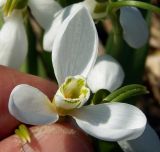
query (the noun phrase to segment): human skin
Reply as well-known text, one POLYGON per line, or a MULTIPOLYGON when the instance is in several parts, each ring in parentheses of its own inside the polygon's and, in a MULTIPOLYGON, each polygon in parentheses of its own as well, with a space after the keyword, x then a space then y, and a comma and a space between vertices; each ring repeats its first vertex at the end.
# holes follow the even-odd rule
POLYGON ((39 89, 43 92, 51 99, 52 99, 57 89, 57 85, 53 82, 31 75, 22 73, 12 69, 0 65, 0 141, 1 139, 0 146, 0 152, 19 152, 23 151, 28 152, 53 152, 51 151, 60 152, 74 152, 72 151, 81 152, 93 152, 91 141, 87 135, 82 132, 79 128, 69 121, 64 121, 53 124, 47 125, 30 127, 31 139, 31 143, 24 144, 21 140, 17 135, 12 135, 20 123, 20 122, 11 116, 8 111, 8 100, 11 92, 14 87, 19 84, 28 84, 35 87, 39 89))

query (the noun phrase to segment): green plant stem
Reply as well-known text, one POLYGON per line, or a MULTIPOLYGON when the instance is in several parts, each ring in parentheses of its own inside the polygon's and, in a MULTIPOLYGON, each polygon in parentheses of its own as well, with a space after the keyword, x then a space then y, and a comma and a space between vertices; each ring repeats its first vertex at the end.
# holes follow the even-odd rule
POLYGON ((122 59, 121 55, 124 53, 122 53, 123 49, 123 37, 121 25, 120 26, 119 20, 117 16, 116 12, 114 12, 110 13, 110 14, 112 22, 113 28, 112 32, 111 32, 107 42, 107 48, 106 46, 107 53, 111 55, 119 61, 120 61, 121 57, 122 59))
POLYGON ((133 0, 129 1, 128 0, 126 1, 119 1, 110 3, 109 8, 108 7, 109 11, 116 10, 122 7, 127 6, 135 7, 144 9, 152 11, 156 13, 160 13, 160 8, 157 7, 148 3, 143 2, 139 1, 131 1, 133 0))

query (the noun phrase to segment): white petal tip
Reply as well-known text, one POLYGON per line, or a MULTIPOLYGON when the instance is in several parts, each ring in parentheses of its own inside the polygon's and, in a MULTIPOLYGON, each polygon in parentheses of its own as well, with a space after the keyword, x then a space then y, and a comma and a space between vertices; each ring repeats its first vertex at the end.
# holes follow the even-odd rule
POLYGON ((49 123, 53 122, 52 123, 58 120, 58 114, 53 111, 50 106, 49 102, 50 102, 46 95, 45 95, 39 90, 31 86, 25 84, 21 84, 21 85, 16 86, 12 91, 10 96, 8 106, 10 114, 14 116, 15 118, 24 123, 34 125, 40 125, 49 123))

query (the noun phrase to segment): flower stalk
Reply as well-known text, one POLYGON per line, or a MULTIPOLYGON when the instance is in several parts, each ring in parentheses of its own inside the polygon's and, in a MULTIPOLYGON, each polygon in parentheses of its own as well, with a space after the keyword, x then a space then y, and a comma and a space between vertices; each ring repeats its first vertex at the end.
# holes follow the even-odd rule
POLYGON ((157 7, 151 4, 139 1, 134 1, 130 0, 132 1, 125 0, 127 1, 123 1, 111 2, 108 7, 109 12, 112 12, 113 10, 115 11, 122 7, 128 6, 132 7, 136 7, 139 8, 144 9, 155 12, 156 13, 160 13, 160 8, 157 7))

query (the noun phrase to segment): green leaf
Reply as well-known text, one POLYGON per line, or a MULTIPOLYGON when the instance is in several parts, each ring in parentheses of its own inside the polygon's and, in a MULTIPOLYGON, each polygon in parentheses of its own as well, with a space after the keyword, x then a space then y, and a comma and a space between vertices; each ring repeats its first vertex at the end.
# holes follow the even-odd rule
POLYGON ((128 85, 121 88, 115 91, 114 91, 104 99, 103 98, 103 102, 119 102, 134 96, 138 96, 138 95, 150 93, 149 92, 146 88, 145 86, 137 84, 131 84, 133 85, 128 85))
POLYGON ((52 53, 44 51, 40 53, 39 52, 39 56, 42 63, 45 68, 45 71, 48 78, 52 80, 56 81, 56 77, 55 76, 53 67, 52 63, 51 54, 52 53))
POLYGON ((1 29, 4 23, 3 14, 2 10, 0 10, 0 29, 1 29))
POLYGON ((107 90, 103 89, 100 90, 98 90, 94 95, 92 99, 91 104, 97 104, 102 103, 103 99, 108 95, 111 93, 107 90))

